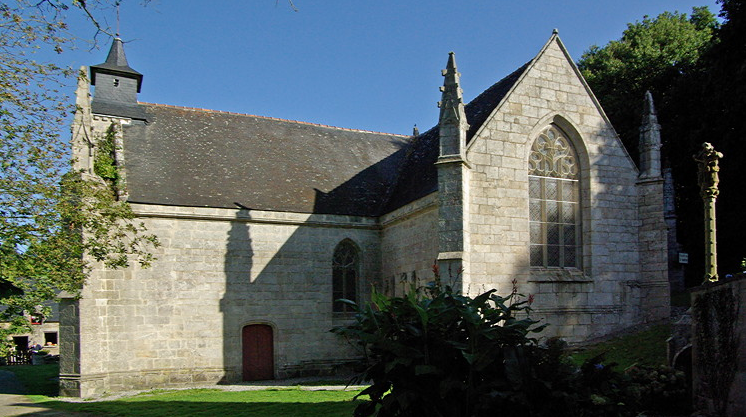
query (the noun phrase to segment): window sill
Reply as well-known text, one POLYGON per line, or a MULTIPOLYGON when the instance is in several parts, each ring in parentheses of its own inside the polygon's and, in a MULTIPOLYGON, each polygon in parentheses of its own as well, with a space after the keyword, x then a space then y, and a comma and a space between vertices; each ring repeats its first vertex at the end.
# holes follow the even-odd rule
POLYGON ((582 283, 591 283, 592 279, 586 275, 582 270, 575 268, 547 267, 531 267, 530 272, 529 282, 582 283))

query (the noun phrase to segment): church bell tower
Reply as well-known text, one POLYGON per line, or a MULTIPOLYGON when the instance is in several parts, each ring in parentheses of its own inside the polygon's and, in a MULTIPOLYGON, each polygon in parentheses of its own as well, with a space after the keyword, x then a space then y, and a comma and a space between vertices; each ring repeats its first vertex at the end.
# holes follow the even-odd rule
POLYGON ((93 113, 110 115, 142 120, 142 111, 138 108, 137 95, 141 90, 143 75, 129 66, 124 51, 123 41, 117 37, 113 41, 105 63, 90 66, 90 82, 95 88, 92 103, 93 113))

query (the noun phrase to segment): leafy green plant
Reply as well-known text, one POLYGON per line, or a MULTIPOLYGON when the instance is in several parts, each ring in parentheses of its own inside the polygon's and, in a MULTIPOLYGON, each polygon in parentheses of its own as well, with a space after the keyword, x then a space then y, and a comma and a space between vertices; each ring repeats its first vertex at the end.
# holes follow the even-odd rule
POLYGON ((357 342, 366 356, 365 366, 353 382, 370 382, 370 386, 358 395, 370 398, 356 407, 355 416, 491 416, 497 413, 514 416, 623 416, 632 413, 624 404, 625 377, 602 363, 602 357, 591 358, 579 368, 573 365, 564 352, 565 344, 559 339, 550 339, 542 346, 530 335, 545 328, 529 317, 530 307, 528 301, 519 301, 516 294, 506 297, 499 296, 492 290, 472 298, 459 294, 448 286, 441 288, 437 282, 427 288, 411 289, 404 297, 388 297, 373 291, 371 304, 361 305, 345 300, 357 312, 355 324, 332 330, 357 342))
POLYGON ((94 172, 108 184, 116 196, 120 186, 119 182, 120 178, 118 167, 116 161, 116 153, 117 149, 115 140, 116 134, 116 125, 112 123, 103 137, 96 143, 97 149, 94 160, 94 172))

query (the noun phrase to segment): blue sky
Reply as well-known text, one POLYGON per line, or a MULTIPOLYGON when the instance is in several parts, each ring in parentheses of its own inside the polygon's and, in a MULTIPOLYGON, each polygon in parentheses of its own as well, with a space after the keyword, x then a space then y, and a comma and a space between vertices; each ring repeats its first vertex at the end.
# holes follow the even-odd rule
MULTIPOLYGON (((385 0, 293 0, 298 12, 293 11, 285 0, 177 0, 152 0, 145 8, 137 0, 125 0, 121 10, 120 30, 130 65, 145 75, 140 101, 221 110, 391 133, 410 134, 415 122, 423 131, 437 123, 440 75, 449 51, 455 51, 466 102, 534 56, 556 28, 575 61, 592 44, 602 45, 619 38, 628 23, 669 10, 690 13, 692 6, 707 6, 717 14, 719 7, 714 0, 689 1, 685 0, 531 0, 521 1, 487 0, 452 1, 440 0, 401 1, 385 0)), ((97 64, 104 60, 111 41, 99 37, 99 50, 91 50, 82 43, 79 49, 62 55, 63 64, 74 66, 97 64)), ((93 36, 93 29, 76 17, 72 19, 72 30, 82 38, 93 36)), ((106 20, 115 27, 115 16, 112 12, 106 20)))

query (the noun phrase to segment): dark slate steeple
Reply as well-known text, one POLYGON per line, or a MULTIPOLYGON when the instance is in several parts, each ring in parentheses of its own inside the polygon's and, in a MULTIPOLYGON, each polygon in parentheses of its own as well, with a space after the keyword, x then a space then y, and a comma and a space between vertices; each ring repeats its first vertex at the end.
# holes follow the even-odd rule
POLYGON ((122 40, 117 37, 113 41, 105 63, 90 66, 90 81, 95 87, 92 104, 93 113, 138 119, 144 119, 143 111, 139 107, 137 103, 137 94, 141 89, 143 75, 129 66, 125 54, 122 40))

